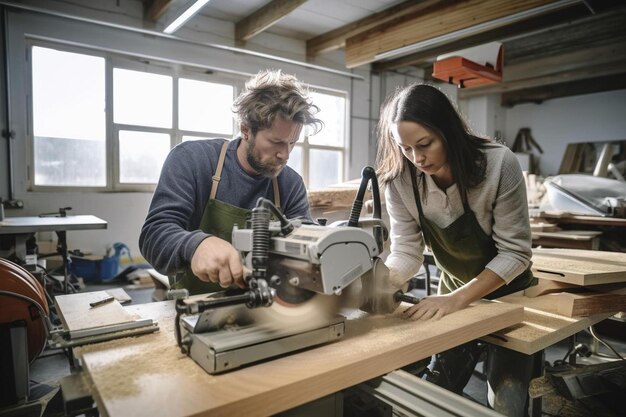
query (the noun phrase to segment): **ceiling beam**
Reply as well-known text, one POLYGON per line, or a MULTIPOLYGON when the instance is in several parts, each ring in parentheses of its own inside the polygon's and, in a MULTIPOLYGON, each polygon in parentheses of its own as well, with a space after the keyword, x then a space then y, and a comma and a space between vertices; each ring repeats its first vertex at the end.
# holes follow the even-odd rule
POLYGON ((540 104, 546 100, 564 97, 609 91, 621 89, 626 89, 626 76, 623 74, 617 74, 581 80, 532 88, 509 92, 502 94, 501 101, 501 105, 505 107, 512 107, 519 104, 530 103, 540 104))
POLYGON ((346 39, 377 26, 406 15, 426 12, 433 7, 441 7, 453 3, 453 0, 423 0, 421 1, 409 0, 402 3, 343 26, 310 39, 306 42, 307 57, 312 58, 322 53, 328 52, 345 47, 346 39))
POLYGON ((502 93, 538 87, 543 87, 559 83, 575 81, 618 74, 626 74, 626 59, 620 56, 620 60, 608 63, 604 63, 598 64, 594 62, 589 66, 562 71, 555 72, 551 74, 539 75, 522 79, 484 86, 470 88, 460 89, 458 95, 459 99, 463 99, 487 94, 502 93))
MULTIPOLYGON (((581 4, 562 10, 554 11, 528 20, 515 23, 454 41, 443 45, 429 48, 400 58, 384 61, 379 61, 372 64, 372 70, 378 72, 389 70, 393 70, 412 65, 420 65, 428 62, 432 62, 440 55, 496 41, 503 42, 508 39, 522 35, 543 32, 560 25, 568 25, 573 20, 589 15, 589 10, 581 4)), ((505 64, 507 57, 507 49, 505 45, 504 52, 505 64)))
POLYGON ((235 38, 236 42, 241 43, 246 41, 275 24, 281 19, 307 1, 308 0, 272 0, 272 1, 245 18, 236 23, 235 28, 235 38))
POLYGON ((468 0, 460 2, 456 2, 436 12, 423 14, 419 17, 400 22, 389 22, 349 38, 346 41, 346 67, 351 68, 370 63, 375 61, 378 54, 414 44, 418 42, 444 35, 484 23, 512 15, 554 2, 554 0, 468 0))
POLYGON ((173 0, 154 0, 148 5, 146 14, 149 20, 154 22, 158 21, 161 16, 169 9, 173 2, 173 0))

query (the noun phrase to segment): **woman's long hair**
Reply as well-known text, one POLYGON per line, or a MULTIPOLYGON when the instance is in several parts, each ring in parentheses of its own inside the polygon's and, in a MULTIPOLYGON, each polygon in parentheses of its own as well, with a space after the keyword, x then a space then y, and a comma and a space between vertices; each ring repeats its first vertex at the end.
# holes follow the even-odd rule
POLYGON ((392 125, 404 121, 415 122, 439 135, 443 141, 454 180, 464 202, 467 202, 467 191, 481 183, 485 179, 486 165, 486 157, 480 149, 491 140, 474 136, 445 94, 435 87, 424 84, 413 84, 407 87, 397 89, 384 103, 377 128, 378 141, 377 164, 378 177, 384 186, 402 174, 409 167, 413 168, 411 163, 407 164, 404 157, 391 132, 392 125))

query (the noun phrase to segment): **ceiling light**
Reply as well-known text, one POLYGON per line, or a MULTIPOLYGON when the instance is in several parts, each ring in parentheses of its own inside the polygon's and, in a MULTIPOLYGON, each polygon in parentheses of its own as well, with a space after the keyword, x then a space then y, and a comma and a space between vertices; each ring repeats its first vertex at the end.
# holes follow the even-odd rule
POLYGON ((566 7, 578 3, 584 0, 561 0, 555 2, 489 21, 432 38, 409 45, 375 55, 375 60, 381 60, 407 54, 428 48, 437 46, 466 37, 513 23, 551 11, 566 7))
POLYGON ((195 0, 171 23, 162 31, 169 35, 177 30, 187 21, 197 13, 203 6, 207 4, 211 0, 195 0))

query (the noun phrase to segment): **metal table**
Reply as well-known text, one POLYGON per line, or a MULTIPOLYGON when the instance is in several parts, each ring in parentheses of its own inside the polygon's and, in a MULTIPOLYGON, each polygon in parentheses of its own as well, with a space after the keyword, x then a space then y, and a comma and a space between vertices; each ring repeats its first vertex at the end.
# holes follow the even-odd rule
POLYGON ((74 215, 60 216, 47 216, 41 217, 37 216, 23 217, 7 217, 0 221, 0 235, 12 236, 14 240, 15 251, 18 258, 23 259, 26 257, 26 240, 33 234, 38 232, 55 231, 58 237, 58 244, 57 249, 63 260, 64 292, 68 294, 68 272, 66 232, 72 230, 82 230, 103 229, 107 229, 107 222, 93 215, 74 215))

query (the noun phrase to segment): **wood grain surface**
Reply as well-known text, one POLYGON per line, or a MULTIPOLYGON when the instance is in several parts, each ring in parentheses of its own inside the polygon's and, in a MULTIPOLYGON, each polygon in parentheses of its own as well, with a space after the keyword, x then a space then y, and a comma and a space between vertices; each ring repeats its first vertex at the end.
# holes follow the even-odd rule
POLYGON ((175 315, 172 301, 125 307, 130 312, 158 320, 161 329, 158 333, 86 346, 76 349, 90 378, 101 413, 111 416, 241 416, 247 417, 269 415, 286 410, 394 370, 428 356, 520 322, 523 317, 523 308, 517 305, 492 302, 481 302, 436 321, 407 321, 393 315, 361 318, 347 321, 345 338, 338 342, 307 350, 220 375, 210 376, 192 360, 180 352, 175 344, 173 325, 175 315))
POLYGON ((543 297, 530 298, 519 295, 508 295, 497 300, 499 301, 524 306, 524 321, 495 333, 495 337, 491 336, 483 337, 485 341, 530 355, 539 351, 577 333, 582 330, 609 317, 611 313, 594 314, 587 317, 567 317, 559 314, 554 305, 548 300, 543 297))
POLYGON ((535 277, 539 278, 571 283, 582 286, 619 282, 626 282, 626 253, 569 249, 533 249, 532 270, 535 277))
POLYGON ((136 317, 123 308, 117 300, 91 308, 90 303, 107 298, 112 296, 106 291, 91 292, 56 296, 55 299, 60 315, 66 329, 70 331, 75 331, 116 324, 127 323, 135 320, 136 317))

